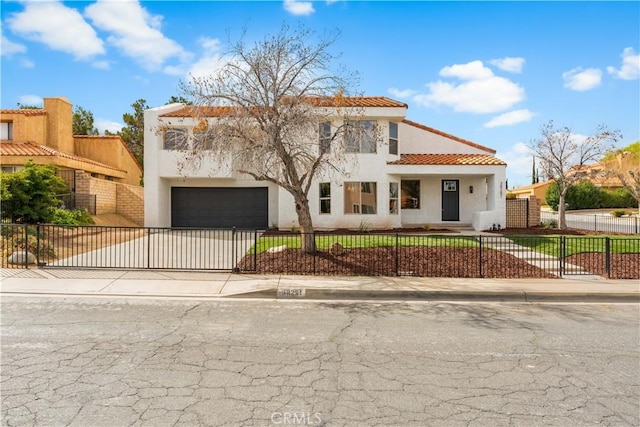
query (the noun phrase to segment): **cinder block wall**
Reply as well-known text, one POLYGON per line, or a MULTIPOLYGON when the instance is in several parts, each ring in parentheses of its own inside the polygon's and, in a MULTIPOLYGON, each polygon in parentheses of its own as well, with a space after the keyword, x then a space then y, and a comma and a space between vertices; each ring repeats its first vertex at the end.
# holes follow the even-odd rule
POLYGON ((94 178, 90 178, 90 189, 89 194, 96 194, 96 214, 116 213, 117 209, 117 185, 115 182, 94 178))
POLYGON ((116 197, 117 204, 116 208, 116 212, 121 215, 141 226, 144 224, 144 192, 143 187, 118 183, 116 187, 117 194, 116 197))
POLYGON ((541 216, 540 211, 540 204, 537 198, 533 195, 528 197, 528 212, 527 209, 527 199, 524 198, 507 200, 506 207, 506 228, 519 228, 534 227, 540 225, 540 220, 541 216))

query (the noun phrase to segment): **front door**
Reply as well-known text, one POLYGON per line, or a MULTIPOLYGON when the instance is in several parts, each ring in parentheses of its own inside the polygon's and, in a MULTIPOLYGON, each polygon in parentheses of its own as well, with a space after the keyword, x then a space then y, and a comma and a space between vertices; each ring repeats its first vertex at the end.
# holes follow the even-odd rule
POLYGON ((442 180, 442 221, 459 221, 459 180, 442 180))

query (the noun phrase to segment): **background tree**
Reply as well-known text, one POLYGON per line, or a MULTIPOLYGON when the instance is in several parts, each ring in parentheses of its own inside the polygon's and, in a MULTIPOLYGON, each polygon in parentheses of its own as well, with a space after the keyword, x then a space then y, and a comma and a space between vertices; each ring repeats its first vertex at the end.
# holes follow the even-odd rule
POLYGON ((183 85, 183 91, 200 106, 230 106, 229 113, 211 122, 201 141, 194 140, 194 147, 186 154, 194 158, 211 155, 213 159, 231 156, 239 171, 261 181, 267 181, 282 187, 293 197, 304 251, 311 252, 316 250, 308 196, 314 177, 330 169, 340 169, 340 163, 344 158, 343 139, 336 137, 344 131, 344 126, 333 126, 329 129, 323 128, 319 144, 319 127, 338 112, 346 117, 356 111, 345 107, 343 94, 355 79, 344 72, 334 72, 331 68, 334 57, 329 51, 335 40, 331 35, 318 38, 312 32, 302 29, 292 31, 285 25, 276 35, 268 36, 249 47, 241 40, 231 44, 228 61, 217 73, 201 78, 194 78, 183 85), (207 150, 202 150, 200 144, 206 144, 207 150))
POLYGON ((589 163, 599 160, 621 137, 620 131, 616 130, 610 131, 603 125, 598 126, 595 134, 587 137, 582 141, 577 138, 568 127, 557 128, 552 120, 541 127, 541 137, 531 142, 529 146, 541 162, 541 166, 545 174, 556 181, 558 189, 558 228, 562 230, 566 229, 565 206, 565 199, 567 192, 572 185, 584 179, 583 166, 589 163))
POLYGON ((38 106, 34 105, 22 104, 19 102, 17 103, 18 109, 42 109, 43 107, 38 106))
POLYGON ((606 154, 602 160, 608 175, 618 178, 624 187, 638 203, 640 215, 640 140, 624 148, 610 151, 606 154))
POLYGON ((139 99, 130 105, 133 109, 133 113, 124 113, 122 117, 125 125, 120 131, 116 132, 124 141, 142 168, 144 165, 144 111, 149 108, 145 99, 139 99))
POLYGON ((73 113, 72 120, 73 135, 99 135, 99 131, 94 125, 94 121, 93 112, 86 110, 80 106, 76 106, 73 113))
POLYGON ((19 222, 32 224, 52 222, 55 209, 59 206, 60 202, 54 195, 66 192, 67 188, 64 180, 56 175, 54 167, 47 165, 37 165, 30 161, 25 164, 25 168, 16 172, 10 173, 3 172, 1 176, 2 183, 0 187, 2 204, 1 209, 1 217, 15 223, 19 222))
POLYGON ((172 95, 168 101, 164 104, 166 105, 174 103, 182 103, 188 105, 193 105, 193 101, 186 99, 185 97, 181 96, 172 95))

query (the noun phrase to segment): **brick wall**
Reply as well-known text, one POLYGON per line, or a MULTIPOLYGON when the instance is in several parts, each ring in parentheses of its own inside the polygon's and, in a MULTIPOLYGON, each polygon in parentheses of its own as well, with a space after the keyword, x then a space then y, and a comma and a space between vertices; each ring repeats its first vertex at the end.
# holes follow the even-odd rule
POLYGON ((144 224, 144 194, 143 187, 118 183, 117 186, 117 194, 116 198, 117 202, 116 212, 141 226, 144 224))
POLYGON ((536 226, 540 225, 540 204, 538 200, 535 196, 529 196, 529 198, 509 199, 506 200, 506 228, 524 228, 536 226))
POLYGON ((90 189, 89 193, 96 195, 96 214, 112 213, 116 213, 117 209, 117 189, 116 191, 117 184, 114 182, 90 177, 90 189))

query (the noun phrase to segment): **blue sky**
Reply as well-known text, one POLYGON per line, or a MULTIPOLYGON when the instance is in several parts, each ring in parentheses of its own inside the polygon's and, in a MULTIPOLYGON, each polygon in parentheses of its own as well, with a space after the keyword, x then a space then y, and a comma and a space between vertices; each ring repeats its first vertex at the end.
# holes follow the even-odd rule
POLYGON ((456 2, 274 1, 252 2, 197 1, 193 2, 161 1, 145 2, 100 0, 96 2, 3 1, 1 5, 1 108, 14 109, 18 102, 29 104, 41 102, 42 97, 63 96, 93 113, 99 130, 121 128, 123 115, 137 99, 144 98, 150 106, 162 105, 173 95, 179 95, 178 83, 191 73, 202 74, 220 64, 229 39, 237 40, 245 29, 247 42, 278 31, 283 23, 304 26, 318 32, 338 29, 341 33, 332 49, 338 63, 359 74, 358 92, 372 96, 385 96, 409 103, 409 119, 498 150, 497 156, 508 162, 509 186, 530 184, 531 160, 525 144, 539 136, 541 125, 551 120, 581 136, 594 133, 599 123, 621 131, 625 138, 617 145, 624 146, 640 139, 640 2, 456 2))

